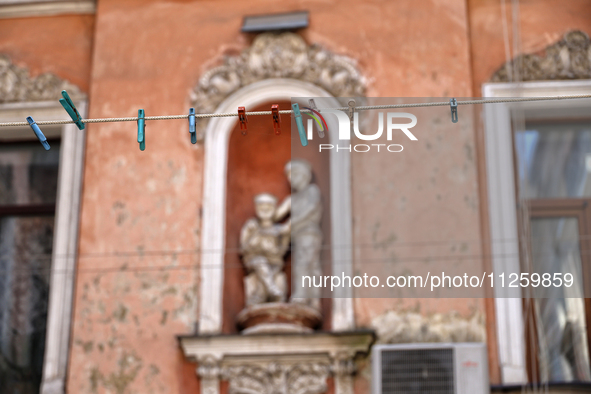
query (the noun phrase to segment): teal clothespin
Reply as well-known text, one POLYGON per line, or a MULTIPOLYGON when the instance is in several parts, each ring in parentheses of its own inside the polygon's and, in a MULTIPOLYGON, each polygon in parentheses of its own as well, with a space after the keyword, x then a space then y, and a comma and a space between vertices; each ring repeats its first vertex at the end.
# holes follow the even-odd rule
POLYGON ((308 144, 307 136, 304 127, 301 114, 300 111, 299 104, 295 103, 291 105, 294 112, 295 118, 295 119, 302 146, 307 146, 308 144))
POLYGON ((84 130, 85 126, 79 113, 74 104, 65 90, 63 90, 62 93, 63 98, 58 100, 70 116, 80 130, 84 130))
POLYGON ((36 123, 30 115, 26 119, 30 126, 33 130, 36 136, 45 149, 46 150, 50 150, 50 146, 46 138, 36 123))
POLYGON ((139 143, 140 150, 143 151, 145 150, 145 114, 143 109, 139 109, 138 112, 138 118, 137 122, 138 128, 138 135, 137 140, 139 143))
POLYGON ((195 108, 190 108, 189 117, 189 126, 191 137, 191 143, 195 145, 197 141, 196 128, 195 112, 195 108))

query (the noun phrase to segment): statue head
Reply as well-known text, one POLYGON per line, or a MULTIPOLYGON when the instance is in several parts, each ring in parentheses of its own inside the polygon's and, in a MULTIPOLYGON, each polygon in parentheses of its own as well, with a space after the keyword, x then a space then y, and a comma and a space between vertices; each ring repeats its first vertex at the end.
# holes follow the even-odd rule
POLYGON ((262 193, 254 196, 255 211, 258 218, 262 220, 272 220, 274 216, 276 209, 277 203, 277 199, 272 195, 268 193, 262 193))
POLYGON ((291 188, 297 191, 299 191, 303 189, 310 184, 312 178, 312 174, 311 165, 307 161, 299 159, 294 159, 287 163, 285 167, 285 173, 291 185, 291 188))

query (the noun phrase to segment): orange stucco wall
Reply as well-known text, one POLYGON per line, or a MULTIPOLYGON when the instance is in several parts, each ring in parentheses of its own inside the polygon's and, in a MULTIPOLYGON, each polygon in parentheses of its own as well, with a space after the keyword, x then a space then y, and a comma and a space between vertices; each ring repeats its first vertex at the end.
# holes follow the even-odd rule
POLYGON ((91 64, 94 27, 94 16, 86 15, 78 15, 74 16, 63 16, 5 19, 0 20, 0 53, 8 55, 13 63, 19 66, 28 68, 30 73, 33 77, 43 73, 50 72, 79 86, 83 92, 88 93, 91 64))
MULTIPOLYGON (((199 247, 203 146, 190 144, 185 121, 147 122, 146 152, 141 152, 135 139, 136 125, 132 123, 89 124, 80 238, 80 255, 103 254, 104 258, 80 258, 68 385, 70 392, 105 392, 119 385, 133 391, 182 392, 186 390, 176 376, 183 367, 174 335, 193 332, 197 309, 198 270, 185 267, 198 264, 198 253, 180 253, 199 247), (109 254, 127 250, 135 255, 121 258, 109 254), (112 273, 92 272, 106 267, 112 267, 112 273), (149 252, 179 250, 178 255, 149 252), (150 268, 163 266, 179 267, 163 271, 150 268)), ((253 37, 239 33, 243 15, 305 9, 311 10, 311 25, 301 33, 308 42, 316 42, 335 52, 353 56, 371 83, 368 94, 376 96, 414 96, 469 95, 471 89, 466 8, 463 2, 435 1, 420 7, 413 1, 336 2, 288 1, 283 2, 203 1, 194 2, 120 1, 100 1, 98 5, 90 91, 90 117, 133 116, 143 107, 148 115, 185 113, 189 108, 188 93, 203 72, 217 62, 224 53, 235 53, 249 44, 253 37), (446 59, 426 62, 422 59, 446 59)), ((360 302, 359 311, 367 308, 360 302)))
MULTIPOLYGON (((33 75, 49 71, 72 82, 89 95, 89 117, 135 116, 140 107, 149 115, 180 114, 189 111, 189 93, 205 70, 219 63, 224 54, 235 54, 250 44, 254 36, 240 33, 242 16, 297 10, 310 10, 310 27, 300 32, 308 43, 317 43, 334 52, 354 58, 369 82, 367 96, 388 97, 479 97, 481 84, 506 61, 500 2, 496 0, 375 0, 195 1, 100 0, 95 16, 64 16, 0 20, 0 53, 7 53, 16 64, 28 67, 33 75)), ((88 125, 75 303, 68 380, 68 393, 140 392, 145 393, 198 393, 194 365, 185 360, 174 335, 194 333, 198 312, 199 258, 203 168, 203 144, 190 145, 187 121, 147 121, 146 152, 138 149, 135 122, 88 125)), ((380 221, 380 237, 387 239, 395 232, 399 243, 441 238, 439 227, 452 222, 445 230, 478 240, 470 253, 487 255, 487 216, 482 139, 470 126, 444 145, 445 157, 433 154, 425 144, 418 143, 420 156, 398 162, 392 198, 407 205, 386 222, 379 212, 363 212, 364 195, 360 189, 355 196, 357 221, 371 227, 380 221), (457 169, 462 173, 462 184, 429 183, 437 170, 444 177, 457 169), (425 189, 416 189, 417 178, 425 189), (471 205, 460 210, 459 204, 471 205), (420 172, 410 170, 420 165, 420 172)), ((577 28, 591 33, 591 2, 583 0, 520 0, 521 51, 537 51, 561 38, 566 31, 577 28)), ((419 308, 423 313, 484 310, 492 317, 491 304, 483 301, 436 300, 359 299, 354 302, 358 327, 370 326, 373 318, 391 308, 419 308)), ((499 383, 494 330, 489 330, 491 383, 499 383)), ((366 393, 370 383, 363 372, 355 380, 356 393, 366 393)), ((371 177, 371 167, 353 166, 353 178, 371 177)), ((512 40, 511 2, 507 1, 508 35, 512 40)), ((277 186, 277 194, 287 193, 285 182, 277 186)), ((226 322, 226 332, 232 332, 232 322, 226 322)), ((239 219, 229 225, 238 229, 239 219)))

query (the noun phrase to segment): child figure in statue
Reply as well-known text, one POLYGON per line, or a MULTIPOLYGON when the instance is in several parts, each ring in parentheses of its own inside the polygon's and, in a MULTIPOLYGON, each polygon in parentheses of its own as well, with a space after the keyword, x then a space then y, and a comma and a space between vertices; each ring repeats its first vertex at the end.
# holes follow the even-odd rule
POLYGON ((255 205, 256 218, 249 219, 244 225, 241 232, 240 241, 241 252, 248 274, 245 279, 246 305, 252 305, 270 302, 285 302, 287 291, 286 275, 283 271, 284 265, 284 257, 289 247, 291 224, 289 220, 284 223, 278 223, 274 220, 277 208, 277 200, 273 195, 266 193, 255 195, 254 201, 255 205))

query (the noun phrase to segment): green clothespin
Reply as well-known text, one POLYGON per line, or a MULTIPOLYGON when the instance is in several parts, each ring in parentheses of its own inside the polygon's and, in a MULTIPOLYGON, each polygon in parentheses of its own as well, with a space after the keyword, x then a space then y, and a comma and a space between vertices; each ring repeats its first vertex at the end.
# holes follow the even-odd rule
POLYGON ((139 109, 138 112, 138 118, 137 122, 138 128, 138 135, 137 140, 139 143, 140 150, 143 151, 145 150, 145 116, 144 109, 139 109))
POLYGON ((304 127, 301 114, 300 111, 299 104, 295 103, 291 105, 294 112, 295 118, 295 119, 302 146, 307 146, 308 144, 307 136, 304 127))
POLYGON ((84 130, 85 126, 79 113, 74 104, 65 90, 63 90, 62 93, 63 98, 58 100, 64 108, 80 130, 84 130))

